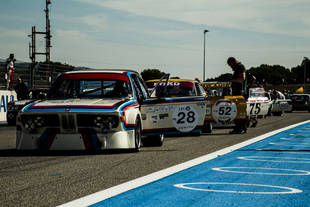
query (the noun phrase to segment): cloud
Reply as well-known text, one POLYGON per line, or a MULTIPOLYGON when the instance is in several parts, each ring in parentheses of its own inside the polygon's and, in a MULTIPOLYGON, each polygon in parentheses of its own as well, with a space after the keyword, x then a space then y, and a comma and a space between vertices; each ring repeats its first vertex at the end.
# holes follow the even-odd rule
POLYGON ((286 34, 307 37, 310 33, 307 29, 310 25, 308 14, 310 7, 308 0, 297 0, 293 1, 289 0, 262 0, 258 1, 240 0, 221 0, 217 1, 211 0, 194 0, 190 1, 186 0, 130 0, 132 1, 124 0, 74 0, 77 1, 92 4, 103 7, 127 12, 134 15, 145 16, 180 21, 198 25, 204 25, 245 30, 247 31, 280 34, 286 34))
POLYGON ((3 37, 8 37, 13 38, 11 37, 18 38, 25 38, 23 39, 27 38, 27 34, 28 35, 24 30, 12 29, 1 27, 0 28, 0 37, 5 38, 3 37))
POLYGON ((107 17, 105 15, 101 14, 93 14, 95 15, 90 15, 82 17, 81 16, 81 21, 85 23, 90 26, 94 27, 97 30, 107 30, 108 28, 107 17))

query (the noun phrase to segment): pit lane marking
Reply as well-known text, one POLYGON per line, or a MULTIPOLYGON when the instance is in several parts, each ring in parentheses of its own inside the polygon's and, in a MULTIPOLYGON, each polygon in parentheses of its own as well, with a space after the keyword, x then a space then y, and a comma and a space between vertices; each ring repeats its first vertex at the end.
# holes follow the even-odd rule
POLYGON ((251 161, 255 161, 272 162, 278 162, 295 163, 310 163, 310 159, 303 158, 285 157, 280 157, 276 158, 271 156, 245 156, 243 157, 238 157, 238 159, 251 161), (269 158, 271 159, 268 159, 269 158), (272 160, 273 159, 275 160, 272 160), (280 160, 277 160, 278 159, 280 160))
POLYGON ((190 183, 176 184, 173 186, 180 188, 191 190, 202 191, 214 192, 229 193, 248 194, 293 194, 300 193, 303 191, 295 188, 292 188, 280 186, 265 185, 259 184, 238 183, 228 183, 222 182, 224 183, 218 182, 198 182, 196 183, 190 183), (244 191, 240 190, 236 191, 210 189, 207 187, 210 187, 207 185, 230 185, 245 186, 251 186, 269 188, 274 188, 287 190, 289 191, 273 191, 269 192, 263 191, 244 191), (206 188, 201 188, 189 187, 186 185, 206 185, 206 188))
POLYGON ((189 161, 167 168, 133 180, 112 187, 83 197, 64 204, 60 205, 60 207, 87 206, 88 206, 102 201, 113 197, 120 194, 139 187, 169 176, 192 167, 208 161, 220 156, 224 155, 241 148, 249 145, 277 134, 284 131, 310 122, 310 120, 302 122, 296 124, 273 131, 251 139, 245 141, 240 143, 209 154, 205 155, 189 161))
POLYGON ((274 168, 270 168, 252 167, 219 167, 217 168, 212 168, 212 170, 217 171, 233 173, 251 174, 270 175, 287 175, 291 176, 302 175, 310 175, 310 171, 300 170, 288 169, 274 168), (259 172, 241 171, 237 171, 235 170, 234 169, 238 169, 243 170, 241 169, 258 170, 262 170, 271 171, 269 172, 259 172), (282 171, 293 172, 293 173, 281 173, 271 172, 273 171, 278 171, 278 172, 282 171), (229 169, 233 169, 233 170, 228 170, 229 169), (296 174, 293 174, 294 172, 296 174))
MULTIPOLYGON (((290 146, 303 147, 310 147, 310 145, 298 144, 296 144, 292 143, 294 144, 286 143, 276 143, 270 142, 272 143, 268 143, 272 145, 286 146, 290 146)), ((306 144, 310 144, 310 143, 306 143, 306 144)))

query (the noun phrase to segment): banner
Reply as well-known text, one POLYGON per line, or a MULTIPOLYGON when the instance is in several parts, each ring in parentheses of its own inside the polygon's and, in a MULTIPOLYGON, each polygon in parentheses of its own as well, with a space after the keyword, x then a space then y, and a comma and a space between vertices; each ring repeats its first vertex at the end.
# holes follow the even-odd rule
POLYGON ((6 119, 7 107, 8 103, 11 101, 17 100, 16 92, 15 91, 5 90, 0 90, 0 123, 6 123, 6 119))

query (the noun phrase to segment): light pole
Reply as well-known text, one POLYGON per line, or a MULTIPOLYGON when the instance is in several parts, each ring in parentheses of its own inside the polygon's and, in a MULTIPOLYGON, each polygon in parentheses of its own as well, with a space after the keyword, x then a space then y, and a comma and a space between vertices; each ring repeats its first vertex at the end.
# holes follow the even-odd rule
POLYGON ((204 30, 204 47, 203 62, 203 77, 202 81, 205 81, 205 64, 206 60, 205 53, 206 44, 205 43, 206 37, 206 33, 210 31, 208 30, 204 30))
POLYGON ((304 65, 304 85, 303 90, 304 92, 302 93, 306 93, 306 74, 307 64, 310 64, 308 63, 310 60, 306 57, 305 56, 302 62, 303 67, 304 65))

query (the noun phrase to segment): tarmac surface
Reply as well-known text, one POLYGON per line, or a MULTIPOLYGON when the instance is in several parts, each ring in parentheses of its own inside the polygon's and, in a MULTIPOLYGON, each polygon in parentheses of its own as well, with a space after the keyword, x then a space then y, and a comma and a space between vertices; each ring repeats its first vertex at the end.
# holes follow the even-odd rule
POLYGON ((50 152, 46 154, 40 154, 32 152, 21 152, 14 150, 15 144, 15 128, 2 125, 0 129, 0 196, 1 206, 56 206, 70 201, 108 188, 134 179, 181 163, 261 135, 271 131, 310 119, 310 113, 304 112, 295 112, 291 113, 286 113, 282 116, 278 117, 274 116, 259 120, 259 122, 256 128, 249 128, 248 133, 232 135, 228 134, 231 129, 215 129, 212 134, 204 134, 199 137, 168 137, 162 147, 143 147, 139 153, 113 151, 96 153, 76 152, 72 151, 58 152, 50 152))

